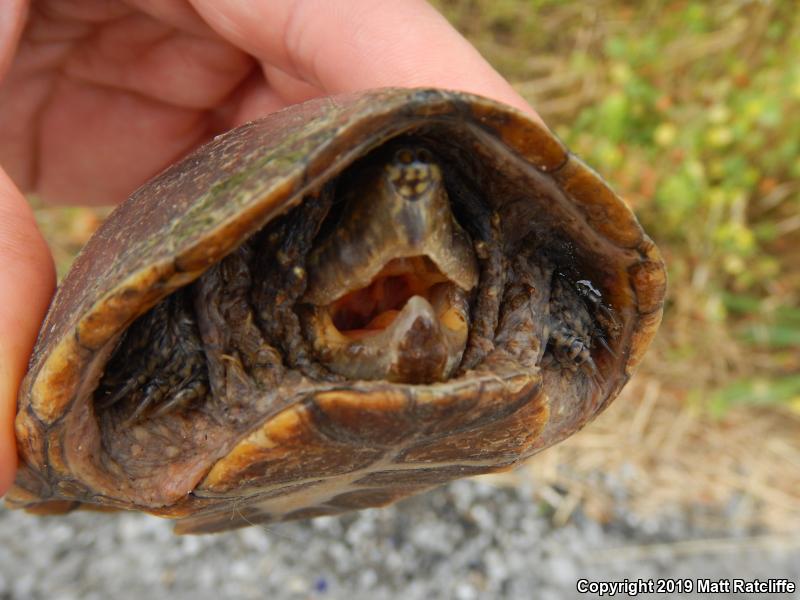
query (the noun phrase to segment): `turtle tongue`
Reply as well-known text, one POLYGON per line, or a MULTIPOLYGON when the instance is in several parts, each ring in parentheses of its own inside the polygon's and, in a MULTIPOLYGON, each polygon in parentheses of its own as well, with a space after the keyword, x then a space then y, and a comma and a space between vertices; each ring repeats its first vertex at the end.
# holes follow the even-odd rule
POLYGON ((439 168, 425 149, 400 149, 387 163, 370 165, 341 193, 345 204, 335 230, 312 250, 308 262, 308 286, 302 301, 306 306, 305 330, 320 359, 331 370, 351 378, 422 383, 446 379, 456 370, 466 345, 469 319, 468 295, 478 282, 477 262, 468 236, 454 219, 439 168))

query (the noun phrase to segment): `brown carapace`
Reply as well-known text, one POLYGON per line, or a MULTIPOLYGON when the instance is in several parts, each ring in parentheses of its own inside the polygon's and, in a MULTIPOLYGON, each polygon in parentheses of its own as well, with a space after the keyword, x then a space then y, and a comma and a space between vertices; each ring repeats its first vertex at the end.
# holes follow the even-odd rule
POLYGON ((43 513, 95 507, 141 510, 177 519, 178 532, 210 532, 277 520, 317 516, 382 505, 455 478, 506 469, 576 431, 614 399, 638 363, 660 323, 666 276, 659 254, 624 203, 543 126, 511 108, 472 95, 438 90, 382 89, 298 105, 221 135, 135 192, 90 240, 56 294, 20 393, 16 427, 22 466, 6 504, 43 513))

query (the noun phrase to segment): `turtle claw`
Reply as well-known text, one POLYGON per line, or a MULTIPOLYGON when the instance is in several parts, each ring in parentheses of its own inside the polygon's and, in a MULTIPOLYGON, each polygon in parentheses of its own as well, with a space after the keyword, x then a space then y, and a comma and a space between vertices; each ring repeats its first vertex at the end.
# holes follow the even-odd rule
POLYGON ((140 378, 130 378, 125 384, 108 397, 102 399, 99 405, 100 410, 104 410, 116 404, 130 394, 138 387, 142 385, 140 378))
POLYGON ((186 382, 188 387, 184 387, 178 392, 167 402, 163 404, 152 412, 152 417, 161 417, 169 413, 178 408, 187 406, 191 402, 199 398, 204 397, 207 392, 207 387, 204 381, 200 380, 196 380, 191 382, 186 382))
POLYGON ((135 424, 140 421, 146 410, 150 407, 153 402, 153 394, 147 394, 144 399, 136 408, 131 415, 126 418, 123 422, 123 426, 128 427, 135 424))
POLYGON ((594 339, 613 357, 617 359, 617 354, 613 350, 603 336, 599 335, 594 339))
MULTIPOLYGON (((563 325, 553 329, 549 335, 548 346, 550 350, 543 358, 542 365, 555 363, 559 364, 564 368, 574 372, 581 371, 597 386, 598 390, 602 390, 605 384, 605 380, 591 354, 589 342, 567 327, 563 325)), ((607 351, 614 355, 605 340, 600 336, 596 337, 607 351)))
POLYGON ((608 319, 615 325, 617 324, 617 319, 615 314, 613 310, 606 305, 599 301, 596 305, 598 310, 608 319))
POLYGON ((592 358, 589 357, 583 362, 582 367, 585 373, 591 378, 592 381, 596 386, 601 391, 605 383, 605 379, 602 376, 596 364, 592 358))

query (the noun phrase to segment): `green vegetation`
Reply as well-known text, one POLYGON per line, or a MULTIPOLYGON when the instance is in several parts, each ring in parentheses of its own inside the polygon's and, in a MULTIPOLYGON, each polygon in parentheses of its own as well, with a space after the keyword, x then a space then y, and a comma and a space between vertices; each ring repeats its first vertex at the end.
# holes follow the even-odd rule
POLYGON ((551 0, 438 0, 434 3, 513 83, 575 152, 598 170, 628 200, 664 254, 670 270, 670 296, 662 332, 644 368, 673 382, 702 407, 718 412, 736 403, 783 403, 800 410, 800 178, 800 17, 794 1, 726 1, 567 2, 551 0))

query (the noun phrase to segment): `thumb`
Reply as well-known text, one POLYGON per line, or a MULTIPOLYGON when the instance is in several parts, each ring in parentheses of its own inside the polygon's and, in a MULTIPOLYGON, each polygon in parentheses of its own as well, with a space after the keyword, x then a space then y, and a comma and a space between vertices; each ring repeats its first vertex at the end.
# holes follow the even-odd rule
POLYGON ((264 64, 328 93, 344 92, 384 86, 435 86, 481 94, 512 105, 538 119, 533 110, 500 74, 495 71, 469 42, 460 34, 426 0, 349 0, 345 2, 332 2, 325 0, 190 0, 191 4, 210 26, 231 43, 251 54, 264 64))
POLYGON ((4 171, 0 167, 0 496, 4 493, 12 483, 16 468, 16 450, 14 426, 17 392, 42 320, 54 289, 55 277, 53 262, 48 248, 35 223, 32 212, 25 198, 4 171))

